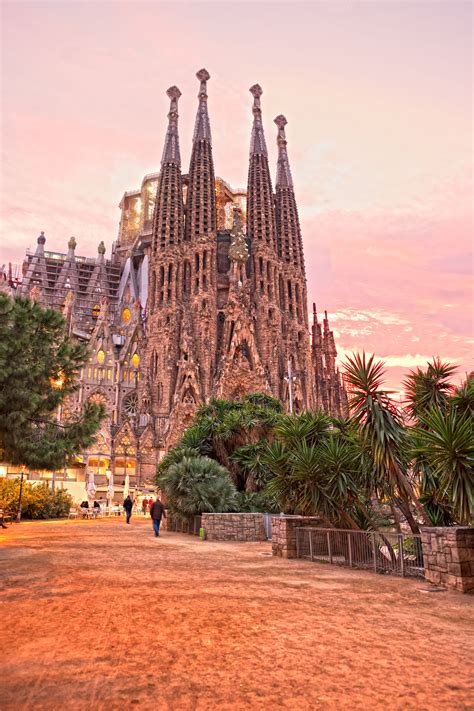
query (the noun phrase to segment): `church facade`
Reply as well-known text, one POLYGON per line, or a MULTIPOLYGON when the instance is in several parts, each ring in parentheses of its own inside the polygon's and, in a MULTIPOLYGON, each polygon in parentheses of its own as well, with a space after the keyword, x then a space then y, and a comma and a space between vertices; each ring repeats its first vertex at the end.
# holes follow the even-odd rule
POLYGON ((44 233, 38 238, 36 251, 25 256, 22 281, 16 290, 64 312, 70 334, 88 343, 90 358, 80 377, 80 387, 61 417, 89 399, 105 404, 107 415, 92 451, 83 453, 81 465, 96 472, 97 485, 105 484, 105 471, 112 468, 116 482, 128 475, 131 485, 139 488, 153 477, 158 457, 177 442, 199 406, 211 398, 238 398, 249 392, 264 392, 281 400, 289 412, 320 408, 335 415, 347 415, 347 399, 343 381, 336 367, 336 347, 326 314, 320 324, 314 307, 310 334, 303 244, 285 136, 285 116, 275 118, 278 153, 275 188, 272 183, 262 119, 260 85, 251 87, 253 123, 251 133, 247 190, 235 190, 215 174, 207 93, 208 71, 198 71, 198 103, 189 170, 182 173, 178 124, 179 89, 173 85, 167 92, 170 104, 160 172, 145 177, 140 189, 123 194, 119 233, 109 260, 101 241, 96 259, 76 256, 76 239, 70 238, 66 255, 46 251, 44 233))

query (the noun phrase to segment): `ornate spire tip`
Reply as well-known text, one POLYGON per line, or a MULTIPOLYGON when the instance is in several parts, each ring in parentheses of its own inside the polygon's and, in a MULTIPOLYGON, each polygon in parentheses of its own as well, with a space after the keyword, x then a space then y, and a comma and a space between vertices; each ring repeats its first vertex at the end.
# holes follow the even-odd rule
POLYGON ((202 82, 208 81, 210 79, 210 75, 208 71, 204 68, 200 70, 196 73, 196 75, 197 79, 202 82))
POLYGON ((169 98, 173 100, 173 99, 177 101, 180 97, 181 93, 178 87, 177 86, 173 86, 168 89, 166 93, 169 98))
POLYGON ((251 94, 252 94, 254 98, 260 98, 260 97, 263 93, 263 91, 259 84, 254 84, 249 90, 251 94))
POLYGON ((75 249, 77 244, 74 236, 73 236, 69 239, 68 243, 68 247, 70 250, 74 250, 75 249))
POLYGON ((279 129, 283 129, 287 124, 288 122, 285 116, 281 114, 274 119, 274 123, 278 126, 279 129))

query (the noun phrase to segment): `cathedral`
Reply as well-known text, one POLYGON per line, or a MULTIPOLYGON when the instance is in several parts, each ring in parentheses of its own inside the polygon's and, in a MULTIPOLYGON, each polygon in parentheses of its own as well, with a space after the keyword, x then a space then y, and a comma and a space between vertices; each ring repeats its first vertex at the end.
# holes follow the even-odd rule
POLYGON ((95 258, 77 256, 74 236, 69 239, 67 254, 45 251, 45 234, 38 236, 36 252, 27 253, 16 292, 63 311, 70 335, 88 343, 90 357, 80 376, 80 388, 61 414, 62 418, 89 399, 105 404, 107 415, 94 446, 78 458, 77 466, 95 472, 97 485, 106 484, 105 473, 110 468, 118 482, 127 475, 131 486, 140 488, 154 477, 157 459, 178 441, 200 404, 212 398, 238 398, 250 392, 266 393, 282 400, 288 412, 319 408, 336 415, 347 414, 347 395, 336 365, 336 346, 326 313, 321 324, 313 305, 313 321, 310 333, 303 244, 287 148, 284 115, 275 117, 278 158, 273 188, 262 119, 262 88, 257 84, 251 87, 253 123, 251 131, 247 190, 236 190, 215 174, 208 103, 208 73, 204 68, 196 74, 199 83, 198 104, 188 173, 182 173, 178 124, 179 90, 175 85, 166 91, 170 103, 160 171, 144 177, 140 190, 126 192, 120 202, 120 228, 109 259, 102 241, 95 258))

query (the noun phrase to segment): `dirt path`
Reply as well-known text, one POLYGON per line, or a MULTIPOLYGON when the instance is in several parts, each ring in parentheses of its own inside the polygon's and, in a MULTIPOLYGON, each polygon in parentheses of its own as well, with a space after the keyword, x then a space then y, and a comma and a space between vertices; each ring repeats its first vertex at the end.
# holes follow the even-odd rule
POLYGON ((147 521, 135 519, 129 528, 120 520, 23 523, 3 531, 0 537, 0 618, 2 622, 2 646, 0 704, 2 711, 30 709, 168 709, 173 711, 261 709, 383 711, 414 709, 418 711, 473 709, 474 693, 470 684, 474 598, 450 593, 421 593, 422 581, 402 580, 304 562, 286 561, 269 557, 269 544, 220 544, 200 541, 184 534, 165 533, 156 540, 147 521))

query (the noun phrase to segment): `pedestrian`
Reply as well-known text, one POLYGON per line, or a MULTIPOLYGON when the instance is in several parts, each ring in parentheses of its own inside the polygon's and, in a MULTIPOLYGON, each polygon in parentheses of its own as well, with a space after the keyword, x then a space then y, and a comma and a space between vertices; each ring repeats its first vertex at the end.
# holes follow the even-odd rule
POLYGON ((132 513, 133 506, 133 502, 129 494, 125 499, 123 505, 123 507, 126 513, 126 523, 129 524, 132 513))
POLYGON ((143 500, 142 505, 142 509, 143 515, 146 515, 148 508, 149 503, 147 498, 145 497, 143 500))
POLYGON ((159 536, 160 525, 162 517, 166 518, 166 513, 163 505, 158 496, 150 508, 150 515, 152 519, 153 528, 155 537, 159 536))

